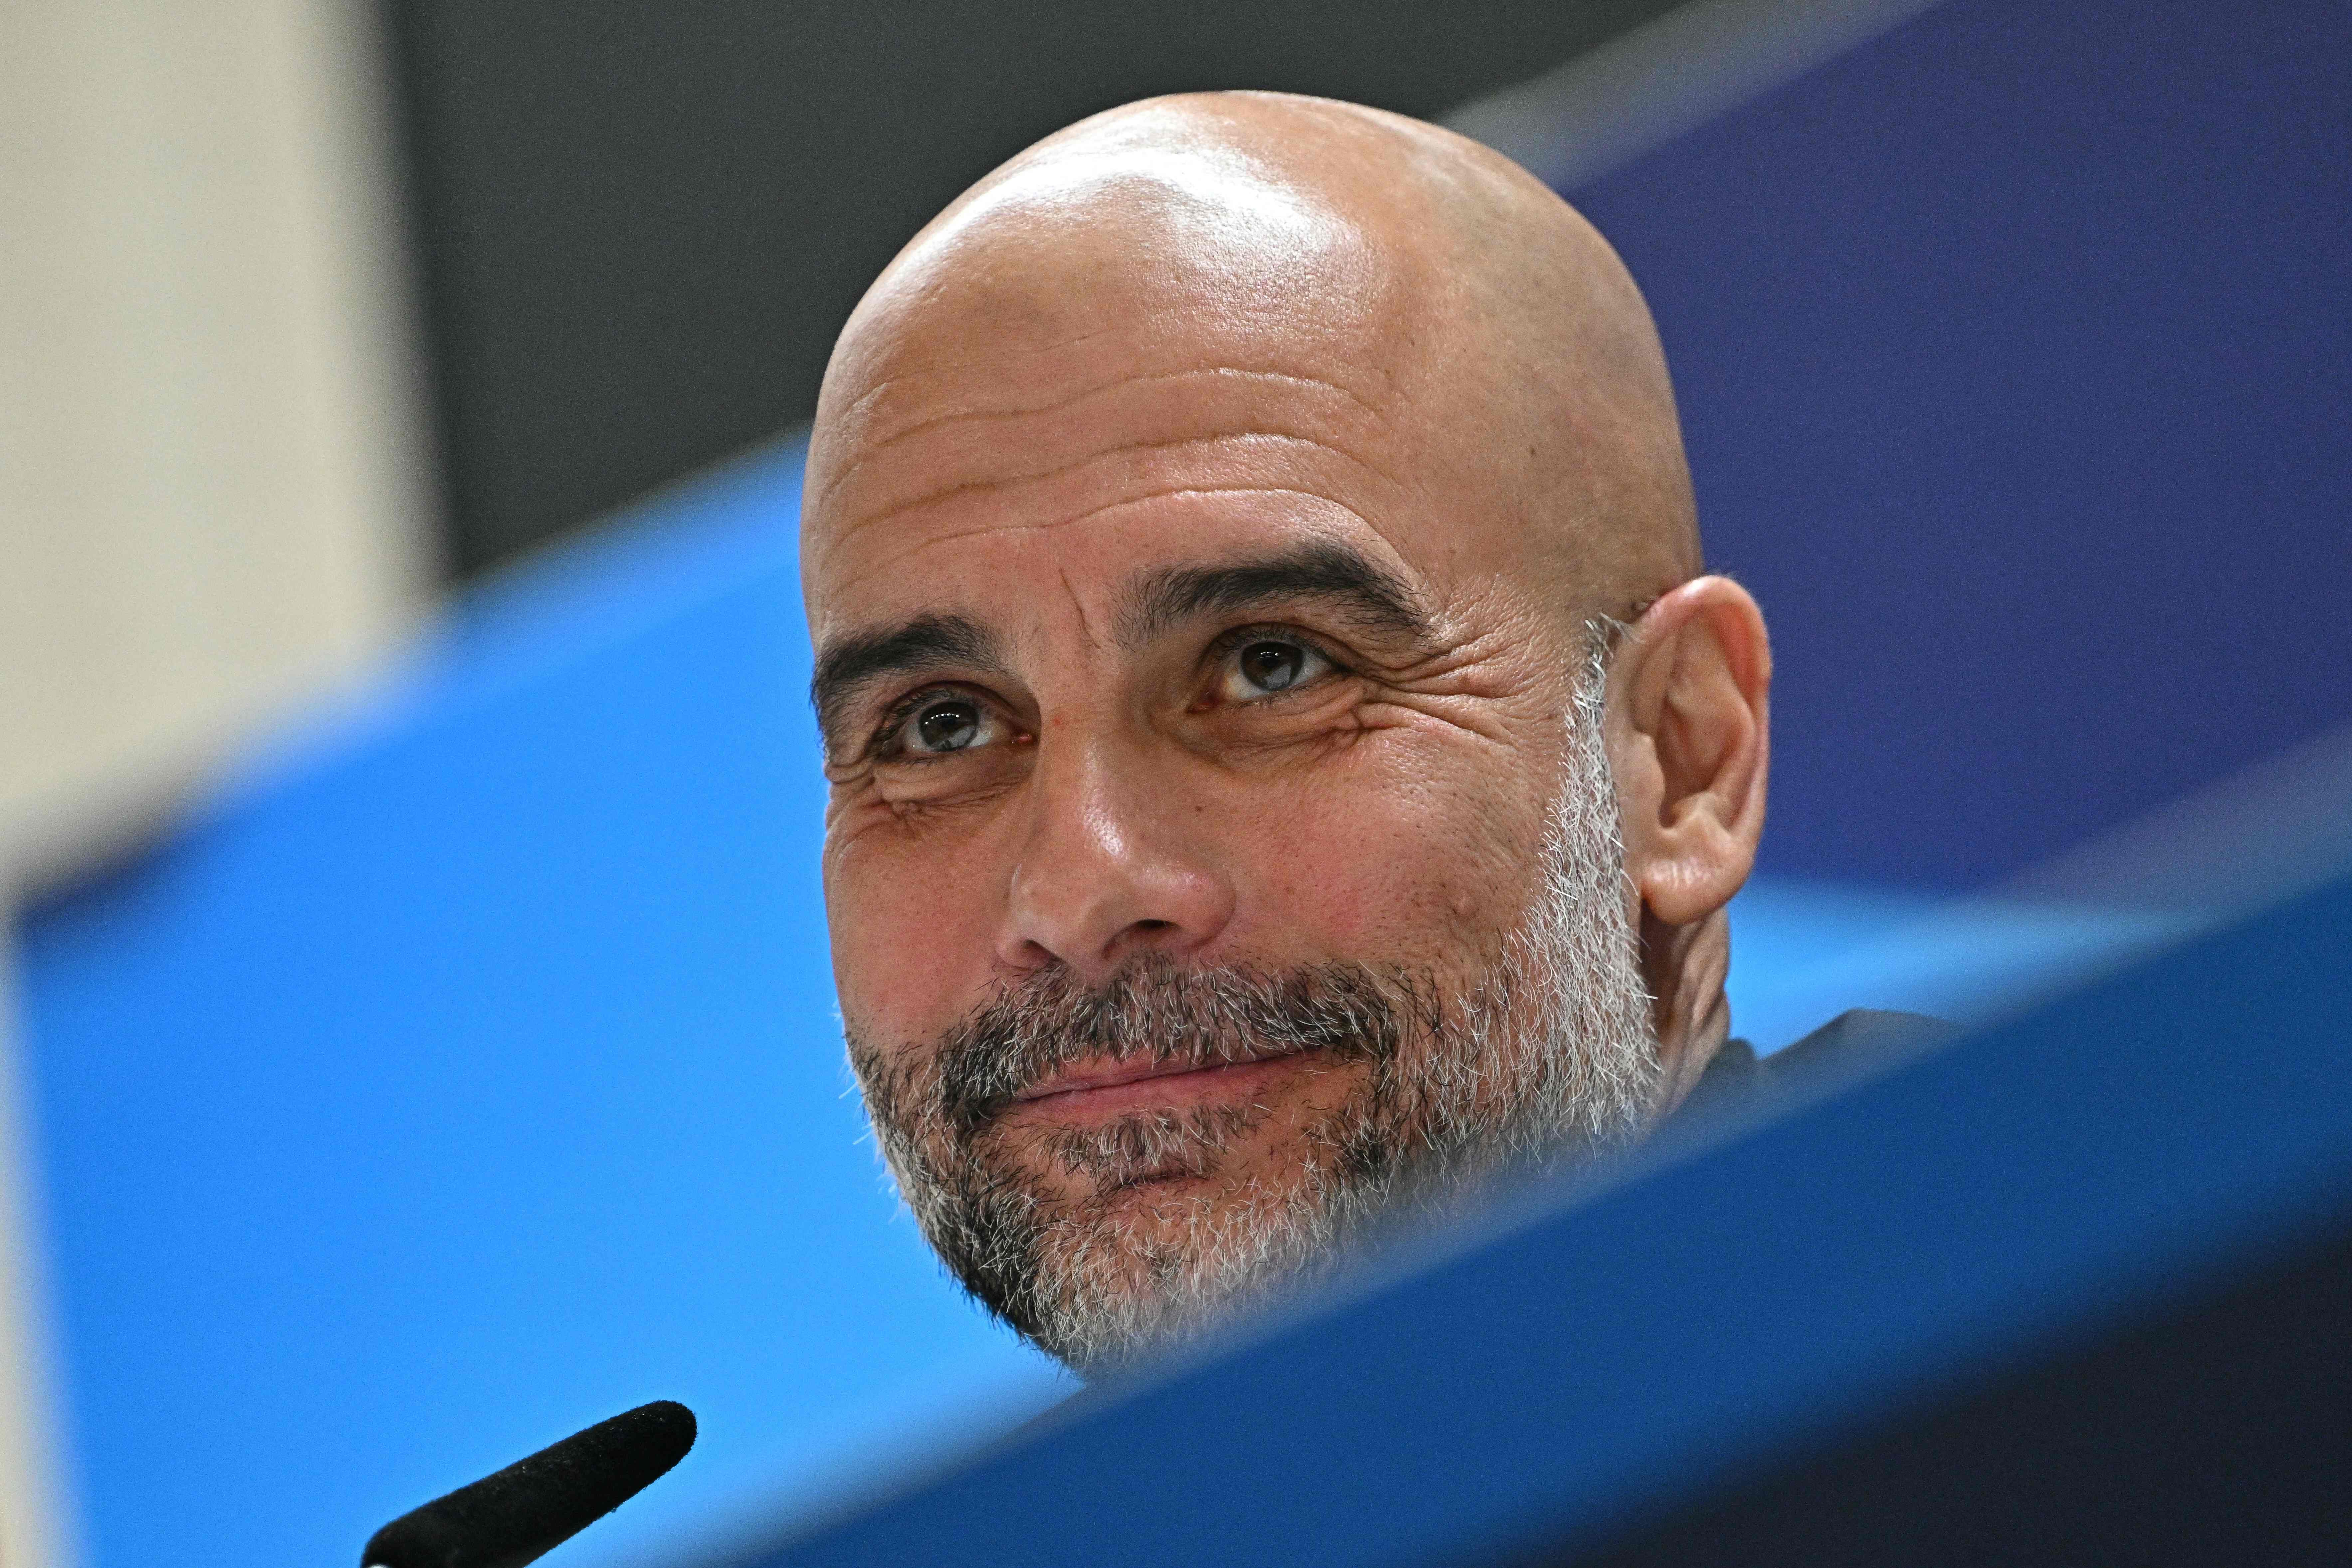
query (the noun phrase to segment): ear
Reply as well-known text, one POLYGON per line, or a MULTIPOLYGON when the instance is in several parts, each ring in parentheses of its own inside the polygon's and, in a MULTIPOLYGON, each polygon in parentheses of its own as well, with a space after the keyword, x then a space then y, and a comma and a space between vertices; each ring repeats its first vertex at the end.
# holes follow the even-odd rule
POLYGON ((1752 869, 1765 814, 1770 653, 1761 613, 1747 590, 1723 576, 1705 576, 1682 584, 1653 604, 1631 629, 1611 663, 1604 729, 1622 814, 1627 875, 1648 916, 1670 927, 1687 927, 1726 906, 1752 869))

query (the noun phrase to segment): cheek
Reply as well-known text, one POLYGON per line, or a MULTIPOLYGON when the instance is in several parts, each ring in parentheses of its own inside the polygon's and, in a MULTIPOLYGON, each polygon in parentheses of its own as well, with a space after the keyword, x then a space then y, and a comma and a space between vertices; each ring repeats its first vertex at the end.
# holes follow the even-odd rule
POLYGON ((1003 879, 991 879, 981 853, 968 842, 955 845, 886 829, 825 846, 824 881, 835 978, 845 1017, 855 1033, 881 1050, 935 1038, 984 997, 992 977, 993 897, 1003 879))
POLYGON ((1329 763, 1303 789, 1259 803, 1250 844, 1236 847, 1246 862, 1244 942, 1269 942, 1286 926, 1305 941, 1278 943, 1344 958, 1411 962, 1490 938, 1517 921, 1532 896, 1542 820, 1541 803, 1527 777, 1490 754, 1454 755, 1437 746, 1368 746, 1329 763))

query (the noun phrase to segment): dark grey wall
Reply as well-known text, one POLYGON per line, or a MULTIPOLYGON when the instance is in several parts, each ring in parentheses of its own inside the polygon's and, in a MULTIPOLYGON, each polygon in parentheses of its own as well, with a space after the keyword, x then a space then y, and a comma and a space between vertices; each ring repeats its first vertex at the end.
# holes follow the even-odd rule
POLYGON ((454 574, 492 564, 596 512, 809 416, 831 340, 865 285, 920 223, 979 174, 1039 135, 1094 110, 1150 93, 1211 87, 1265 87, 1339 96, 1427 117, 1541 71, 1669 7, 1666 0, 1201 0, 1181 6, 1126 0, 904 0, 821 5, 709 0, 387 0, 407 114, 415 231, 439 416, 454 574))

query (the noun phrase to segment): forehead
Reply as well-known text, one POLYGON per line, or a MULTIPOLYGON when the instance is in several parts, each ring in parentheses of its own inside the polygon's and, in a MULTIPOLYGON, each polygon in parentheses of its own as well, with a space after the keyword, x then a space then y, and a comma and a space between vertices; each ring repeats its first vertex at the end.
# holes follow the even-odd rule
POLYGON ((1160 166, 1076 167, 966 214, 919 243, 859 309, 829 378, 811 464, 803 568, 813 623, 871 612, 940 572, 1070 553, 1102 570, 1234 544, 1253 531, 1355 529, 1390 537, 1412 487, 1399 412, 1407 400, 1411 294, 1394 262, 1359 228, 1308 195, 1180 158, 1160 166))
POLYGON ((1401 607, 1391 621, 1418 622, 1419 574, 1351 510, 1306 495, 1234 491, 1167 497, 1055 527, 1015 527, 949 535, 890 552, 887 567, 853 579, 830 596, 813 627, 821 651, 939 616, 982 632, 1001 655, 1020 665, 1069 655, 1074 637, 1089 649, 1139 651, 1192 616, 1291 602, 1302 595, 1330 604, 1334 591, 1354 591, 1357 600, 1381 596, 1401 607))
POLYGON ((1067 340, 1070 330, 1141 311, 1174 328, 1187 310, 1208 310, 1208 325, 1245 332, 1254 318, 1289 332, 1338 309, 1345 312, 1377 289, 1385 247, 1365 227, 1366 214, 1343 212, 1328 193, 1275 174, 1231 149, 1106 148, 1046 159, 982 187, 926 227, 868 291, 844 333, 844 359, 828 373, 829 395, 845 381, 861 405, 908 370, 951 368, 966 351, 1043 350, 1067 340))
POLYGON ((1340 395, 1282 387, 1267 390, 1247 381, 1181 398, 1107 396, 1070 431, 1054 416, 992 433, 1040 461, 994 479, 971 478, 990 466, 955 455, 910 459, 907 471, 876 477, 887 502, 827 539, 806 581, 812 627, 821 641, 847 628, 951 606, 1017 633, 1049 615, 1108 615, 1152 573, 1198 563, 1259 558, 1318 544, 1339 545, 1411 582, 1424 575, 1396 541, 1412 533, 1396 526, 1416 498, 1381 468, 1370 420, 1340 395), (1202 414, 1255 403, 1245 420, 1202 419, 1202 414), (1024 442, 1019 426, 1035 426, 1037 439, 1024 442), (1282 418, 1264 404, 1288 403, 1282 418))

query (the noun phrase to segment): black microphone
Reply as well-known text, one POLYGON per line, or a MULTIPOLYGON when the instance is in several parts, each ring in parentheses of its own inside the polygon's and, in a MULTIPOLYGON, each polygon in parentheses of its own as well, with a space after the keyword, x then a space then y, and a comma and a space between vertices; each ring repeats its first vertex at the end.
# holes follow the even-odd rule
POLYGON ((677 1464, 696 1441, 697 1421, 686 1405, 657 1400, 602 1422, 404 1515, 379 1530, 362 1551, 362 1568, 521 1568, 613 1510, 677 1464))

